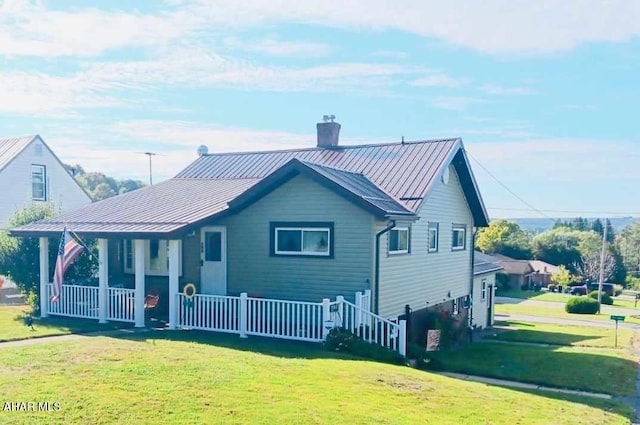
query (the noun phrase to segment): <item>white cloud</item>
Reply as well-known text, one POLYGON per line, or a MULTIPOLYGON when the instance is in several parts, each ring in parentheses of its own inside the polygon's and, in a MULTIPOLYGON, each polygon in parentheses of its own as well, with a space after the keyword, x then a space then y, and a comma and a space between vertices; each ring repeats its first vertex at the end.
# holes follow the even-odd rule
POLYGON ((323 57, 329 55, 333 50, 331 46, 323 43, 318 43, 298 41, 282 41, 272 37, 256 40, 244 40, 234 37, 228 37, 223 40, 223 45, 229 49, 243 51, 260 53, 267 55, 284 57, 313 58, 323 57))
POLYGON ((485 93, 493 95, 508 95, 506 96, 515 95, 532 95, 537 94, 537 91, 532 88, 528 87, 506 87, 494 84, 485 84, 481 86, 480 85, 479 90, 485 93))
POLYGON ((415 86, 422 87, 448 87, 452 88, 457 87, 465 83, 463 81, 459 80, 447 75, 443 74, 436 74, 416 79, 411 84, 415 86))
POLYGON ((434 99, 433 104, 435 107, 447 110, 462 111, 473 105, 488 103, 488 101, 484 99, 474 97, 464 96, 439 96, 434 99))
POLYGON ((401 0, 393 3, 383 0, 352 0, 341 3, 340 7, 331 7, 321 0, 291 1, 257 0, 238 2, 217 0, 171 1, 166 9, 154 14, 143 14, 137 11, 105 11, 94 8, 78 8, 66 11, 49 9, 41 4, 20 0, 9 0, 0 4, 0 54, 20 56, 94 56, 113 49, 159 46, 178 40, 196 38, 209 31, 241 29, 284 23, 305 24, 361 30, 396 30, 445 41, 452 44, 491 54, 520 53, 544 53, 562 51, 590 42, 623 42, 640 35, 640 3, 627 0, 566 2, 543 0, 532 2, 514 2, 510 0, 490 0, 479 2, 471 0, 435 1, 401 0))

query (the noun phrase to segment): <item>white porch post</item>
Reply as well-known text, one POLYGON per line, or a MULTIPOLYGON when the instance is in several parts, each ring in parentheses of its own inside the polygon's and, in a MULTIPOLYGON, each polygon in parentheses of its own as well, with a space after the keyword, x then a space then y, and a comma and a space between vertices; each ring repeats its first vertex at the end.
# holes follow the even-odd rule
POLYGON ((179 288, 179 240, 170 240, 169 243, 169 329, 176 329, 178 325, 177 315, 178 311, 177 300, 179 288))
POLYGON ((107 304, 108 272, 108 240, 103 238, 99 238, 98 241, 99 267, 98 276, 99 276, 98 297, 98 311, 99 323, 107 323, 107 304))
POLYGON ((48 254, 49 248, 49 241, 47 237, 39 237, 39 248, 40 280, 40 310, 42 318, 48 317, 48 305, 49 297, 47 289, 47 286, 49 282, 49 258, 48 254))
POLYGON ((134 308, 135 318, 135 327, 145 327, 145 309, 144 305, 145 301, 145 259, 146 255, 145 250, 145 240, 136 239, 134 243, 135 283, 135 304, 134 308))

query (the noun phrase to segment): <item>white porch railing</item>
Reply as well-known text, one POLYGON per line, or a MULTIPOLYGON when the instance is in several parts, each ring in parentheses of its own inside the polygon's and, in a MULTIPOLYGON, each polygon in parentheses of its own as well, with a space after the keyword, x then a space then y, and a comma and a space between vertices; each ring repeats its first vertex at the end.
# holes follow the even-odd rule
POLYGON ((135 289, 113 288, 107 288, 107 320, 121 321, 126 322, 135 322, 135 316, 134 312, 135 306, 135 289))
POLYGON ((98 319, 98 288, 90 286, 68 285, 62 285, 61 292, 58 301, 54 302, 51 298, 53 291, 53 285, 48 283, 47 287, 48 313, 52 315, 57 315, 82 318, 94 319, 98 319))
POLYGON ((177 294, 179 309, 179 315, 178 322, 180 327, 204 330, 223 332, 240 333, 240 329, 238 319, 240 315, 239 313, 240 297, 205 295, 195 295, 191 300, 187 300, 183 294, 177 294))
POLYGON ((338 296, 336 301, 332 303, 333 307, 332 319, 338 327, 341 327, 346 329, 368 342, 383 346, 398 352, 404 356, 406 355, 406 321, 402 320, 395 322, 375 314, 366 309, 346 301, 342 296, 338 296))
POLYGON ((347 329, 366 341, 380 345, 406 355, 406 322, 402 320, 396 323, 370 312, 368 304, 360 298, 362 294, 356 296, 363 308, 346 301, 340 296, 333 303, 326 299, 319 303, 257 298, 249 298, 245 292, 239 297, 203 295, 198 294, 187 300, 183 294, 174 294, 179 304, 178 327, 223 332, 236 333, 243 337, 251 335, 315 342, 322 342, 332 327, 342 327, 347 329))
POLYGON ((284 339, 288 339, 319 342, 323 340, 323 303, 303 302, 256 298, 247 298, 247 325, 246 334, 273 337, 284 339))

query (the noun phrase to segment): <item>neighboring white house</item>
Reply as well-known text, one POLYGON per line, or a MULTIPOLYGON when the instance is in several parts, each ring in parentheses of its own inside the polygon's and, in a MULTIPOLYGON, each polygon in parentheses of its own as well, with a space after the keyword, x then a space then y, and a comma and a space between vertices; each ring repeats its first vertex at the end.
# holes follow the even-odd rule
POLYGON ((16 212, 33 203, 52 203, 56 210, 62 212, 79 208, 92 202, 90 197, 64 167, 62 163, 39 135, 5 139, 0 139, 0 192, 2 196, 0 200, 0 228, 7 228, 11 219, 16 212))
POLYGON ((499 264, 501 260, 475 250, 474 255, 474 265, 473 269, 474 277, 473 281, 472 306, 472 324, 479 328, 483 328, 492 327, 494 323, 495 288, 496 273, 504 268, 499 264))

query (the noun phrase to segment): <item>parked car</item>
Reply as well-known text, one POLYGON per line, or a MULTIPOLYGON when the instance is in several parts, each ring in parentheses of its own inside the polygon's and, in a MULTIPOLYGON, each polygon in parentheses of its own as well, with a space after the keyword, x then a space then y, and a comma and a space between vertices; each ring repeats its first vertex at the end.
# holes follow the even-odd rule
MULTIPOLYGON (((602 286, 602 292, 610 296, 614 296, 615 292, 615 288, 614 284, 610 283, 603 283, 602 286)), ((586 286, 588 286, 589 291, 596 291, 600 288, 598 283, 590 283, 586 286)))
POLYGON ((572 286, 569 292, 572 295, 586 295, 588 294, 588 290, 587 285, 584 285, 580 286, 572 286))

